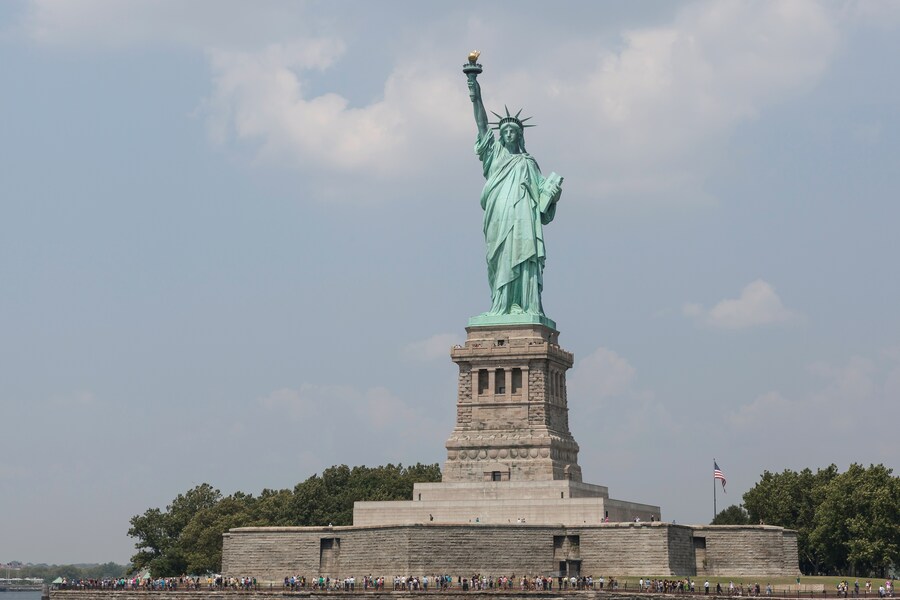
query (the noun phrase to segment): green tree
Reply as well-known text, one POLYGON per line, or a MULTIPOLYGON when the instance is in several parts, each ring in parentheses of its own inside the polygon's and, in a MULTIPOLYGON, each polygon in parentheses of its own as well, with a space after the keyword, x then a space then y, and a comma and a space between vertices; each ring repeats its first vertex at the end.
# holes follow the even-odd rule
POLYGON ((129 535, 135 538, 137 553, 131 558, 135 569, 149 568, 153 575, 166 576, 185 574, 198 574, 221 569, 222 536, 228 529, 244 526, 271 526, 348 525, 352 523, 353 502, 364 500, 410 500, 414 483, 441 481, 440 466, 418 464, 408 467, 390 464, 372 468, 361 466, 351 468, 345 465, 333 466, 297 485, 291 490, 263 490, 259 497, 239 492, 223 498, 220 492, 208 484, 203 484, 177 496, 164 510, 153 508, 131 518, 129 535))
POLYGON ((440 470, 438 464, 430 465, 417 464, 411 467, 389 464, 372 468, 361 466, 351 468, 345 465, 331 467, 322 472, 321 477, 314 475, 295 487, 290 502, 290 519, 292 525, 351 525, 353 502, 365 500, 375 501, 410 500, 414 483, 440 481, 440 470))
POLYGON ((138 539, 135 545, 137 553, 130 558, 135 569, 149 568, 152 574, 176 575, 186 573, 188 564, 182 546, 178 543, 181 533, 195 515, 202 510, 216 505, 221 499, 221 493, 208 484, 204 483, 176 497, 164 512, 157 508, 147 510, 143 515, 135 515, 130 521, 131 526, 127 535, 138 539))
POLYGON ((814 473, 808 468, 800 472, 786 470, 781 473, 764 472, 759 482, 743 496, 744 504, 752 523, 762 523, 780 526, 796 530, 798 535, 798 551, 801 570, 808 573, 817 573, 821 571, 825 558, 820 547, 810 543, 809 536, 813 528, 816 509, 824 494, 825 485, 837 475, 837 466, 831 465, 814 473))
POLYGON ((254 518, 257 523, 272 526, 287 526, 292 524, 291 517, 291 501, 293 496, 292 491, 287 489, 279 490, 264 489, 260 494, 255 505, 254 518))
POLYGON ((743 496, 752 523, 760 520, 769 524, 795 529, 798 534, 798 548, 801 570, 811 574, 820 574, 885 575, 890 566, 900 564, 900 478, 893 476, 891 470, 881 465, 872 465, 867 468, 853 463, 846 472, 840 474, 834 464, 815 473, 808 469, 798 472, 787 470, 781 473, 764 472, 759 482, 743 496))
POLYGON ((232 528, 254 524, 254 512, 257 502, 251 495, 238 492, 222 499, 214 505, 203 508, 195 514, 181 532, 178 541, 179 555, 183 557, 186 563, 184 572, 191 574, 200 574, 218 571, 221 567, 223 534, 232 528))
POLYGON ((131 557, 131 561, 135 568, 139 570, 147 567, 155 560, 161 557, 172 544, 168 537, 167 515, 157 508, 151 508, 141 515, 136 515, 130 519, 131 526, 128 531, 128 535, 138 539, 135 545, 137 552, 131 557))
POLYGON ((826 566, 830 572, 848 572, 852 575, 873 573, 884 576, 891 564, 900 564, 900 479, 891 475, 891 470, 881 465, 866 467, 853 463, 847 471, 833 478, 825 488, 821 503, 817 506, 810 542, 826 560, 826 566))
POLYGON ((710 524, 715 525, 746 525, 751 523, 748 512, 740 505, 731 505, 718 513, 710 524))

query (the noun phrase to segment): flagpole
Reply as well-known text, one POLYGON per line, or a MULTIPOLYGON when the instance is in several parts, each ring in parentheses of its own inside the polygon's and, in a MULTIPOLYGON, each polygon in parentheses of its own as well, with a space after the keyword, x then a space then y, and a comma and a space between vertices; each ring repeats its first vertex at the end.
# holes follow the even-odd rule
MULTIPOLYGON (((714 496, 714 520, 716 516, 717 512, 716 511, 716 481, 715 476, 713 480, 714 496)), ((714 460, 714 472, 716 463, 715 458, 714 460)))

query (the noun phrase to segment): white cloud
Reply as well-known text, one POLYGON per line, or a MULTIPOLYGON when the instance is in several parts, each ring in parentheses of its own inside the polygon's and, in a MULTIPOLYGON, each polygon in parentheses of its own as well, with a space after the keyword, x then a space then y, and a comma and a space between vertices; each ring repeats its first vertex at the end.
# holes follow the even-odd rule
MULTIPOLYGON (((637 369, 626 359, 611 349, 601 347, 577 362, 568 380, 568 393, 571 409, 579 412, 584 417, 591 415, 598 423, 603 436, 604 444, 624 448, 640 442, 633 434, 652 422, 665 424, 666 435, 674 435, 683 430, 683 425, 656 396, 652 390, 642 389, 636 385, 637 369)), ((575 430, 581 425, 573 424, 575 430)))
POLYGON ((893 2, 872 2, 865 0, 850 0, 842 4, 842 17, 864 25, 887 29, 892 29, 900 26, 900 4, 893 2))
POLYGON ((884 349, 881 353, 882 357, 888 360, 900 363, 900 346, 893 346, 884 349))
MULTIPOLYGON (((702 156, 740 122, 757 117, 762 110, 808 88, 822 75, 836 46, 837 34, 827 12, 814 3, 798 2, 789 6, 728 3, 690 5, 667 27, 626 31, 624 48, 617 52, 582 39, 528 60, 529 73, 516 70, 485 81, 488 104, 497 97, 527 99, 530 114, 584 115, 572 120, 556 119, 555 141, 589 138, 592 143, 569 146, 560 162, 570 169, 604 173, 601 191, 658 193, 668 188, 696 188, 705 173, 702 156), (562 75, 554 74, 560 62, 570 63, 562 75), (548 74, 537 87, 533 73, 548 74)), ((435 56, 406 60, 385 81, 383 99, 359 108, 349 108, 345 99, 336 93, 309 97, 297 76, 259 51, 225 60, 220 55, 213 60, 218 79, 229 78, 237 85, 215 87, 212 105, 229 107, 235 140, 260 141, 263 158, 383 174, 413 165, 428 168, 440 164, 438 147, 458 140, 471 112, 460 82, 448 74, 435 56), (424 151, 410 134, 441 121, 443 127, 429 129, 436 144, 424 151)), ((574 177, 584 185, 595 177, 574 177)))
MULTIPOLYGON (((626 359, 611 349, 601 347, 577 362, 568 382, 568 392, 570 417, 579 416, 570 426, 582 449, 581 465, 589 470, 598 467, 593 463, 598 456, 601 463, 612 448, 616 448, 616 468, 639 463, 640 450, 648 443, 641 432, 652 432, 654 442, 661 445, 675 443, 684 430, 684 425, 678 415, 672 414, 666 405, 657 399, 652 391, 636 387, 637 369, 626 359)), ((604 479, 609 476, 604 462, 604 479)))
POLYGON ((428 429, 432 424, 431 419, 416 406, 408 404, 384 387, 376 386, 364 390, 348 385, 319 385, 304 383, 298 388, 281 388, 257 399, 257 403, 270 412, 284 415, 302 423, 328 422, 343 423, 346 430, 365 430, 370 427, 383 432, 403 423, 416 423, 419 429, 428 429))
POLYGON ((403 350, 403 355, 409 359, 421 361, 429 361, 441 358, 446 359, 449 355, 451 347, 462 342, 459 335, 451 333, 436 334, 424 340, 413 342, 407 345, 403 350))
POLYGON ((878 143, 883 138, 883 125, 880 123, 870 123, 863 123, 850 125, 850 134, 852 138, 861 144, 870 145, 878 143))
POLYGON ((257 402, 263 407, 275 412, 285 412, 296 418, 302 418, 310 415, 315 414, 316 404, 310 397, 315 395, 315 390, 308 386, 304 385, 301 390, 297 390, 289 388, 283 388, 273 391, 269 395, 257 399, 257 402))
POLYGON ((36 474, 30 469, 20 465, 4 464, 0 464, 0 483, 12 483, 14 480, 32 478, 30 477, 36 474))
POLYGON ((171 44, 198 48, 226 44, 234 46, 256 45, 291 36, 312 28, 311 15, 305 13, 303 3, 281 0, 252 4, 237 0, 195 0, 188 2, 177 0, 131 0, 124 2, 117 0, 34 0, 29 3, 23 28, 35 42, 47 45, 113 49, 140 44, 171 44))
MULTIPOLYGON (((736 126, 813 87, 827 69, 838 47, 841 12, 811 1, 799 0, 788 3, 703 2, 685 5, 668 24, 625 30, 618 41, 592 35, 570 36, 563 43, 518 51, 518 67, 491 71, 491 54, 485 52, 485 101, 499 111, 502 102, 518 103, 552 131, 542 135, 536 156, 566 175, 571 198, 647 195, 669 202, 693 202, 704 196, 703 181, 712 170, 721 145, 736 126)), ((345 69, 339 60, 351 33, 332 20, 316 28, 318 11, 299 10, 294 3, 267 4, 264 9, 238 2, 135 2, 37 0, 27 24, 34 40, 45 44, 119 45, 129 43, 174 43, 206 52, 213 69, 213 88, 204 105, 214 140, 250 145, 258 160, 308 172, 354 173, 354 178, 334 179, 332 185, 359 185, 359 178, 433 177, 446 172, 447 156, 458 156, 472 134, 471 110, 461 73, 449 67, 445 48, 459 44, 461 26, 467 35, 482 35, 488 16, 459 21, 444 14, 423 36, 403 30, 411 45, 387 76, 378 99, 353 106, 341 89, 314 90, 303 76, 312 69, 345 69), (428 131, 428 144, 422 144, 421 132, 428 131)), ((516 43, 521 30, 488 28, 497 47, 516 43)))
POLYGON ((606 398, 623 395, 630 392, 636 369, 625 359, 612 350, 601 347, 583 359, 579 361, 572 377, 572 385, 581 393, 586 394, 591 398, 606 398))
POLYGON ((790 415, 794 408, 791 402, 780 393, 776 391, 770 391, 756 398, 748 404, 742 406, 735 412, 728 416, 728 422, 737 427, 747 427, 766 426, 772 423, 784 422, 790 415))
MULTIPOLYGON (((553 60, 575 60, 579 75, 551 81, 552 104, 567 114, 582 115, 577 120, 577 138, 589 137, 606 182, 601 186, 617 192, 646 191, 676 193, 696 186, 708 172, 702 165, 712 163, 714 147, 740 123, 757 117, 762 111, 812 87, 824 74, 836 49, 839 38, 833 15, 818 3, 802 2, 755 4, 734 2, 696 3, 683 8, 669 26, 636 29, 623 33, 624 48, 617 51, 579 41, 561 45, 553 60)), ((577 153, 585 153, 585 144, 577 144, 577 153)))
POLYGON ((209 51, 214 73, 214 88, 208 103, 210 128, 215 140, 224 141, 231 139, 258 145, 258 158, 267 162, 286 164, 307 170, 318 168, 382 177, 401 172, 410 173, 438 159, 433 152, 422 152, 421 141, 415 137, 431 123, 442 123, 435 133, 437 139, 445 139, 456 127, 446 121, 446 115, 462 115, 467 110, 465 93, 423 62, 408 61, 390 75, 384 85, 382 98, 362 107, 352 107, 344 96, 333 92, 314 95, 307 90, 301 76, 304 70, 327 68, 343 52, 343 44, 338 38, 272 46, 256 52, 209 51))
POLYGON ((809 366, 804 377, 798 374, 798 379, 806 381, 807 391, 788 396, 779 391, 771 391, 761 395, 727 415, 725 421, 733 427, 727 430, 732 439, 752 446, 758 442, 759 432, 765 430, 772 441, 802 437, 805 441, 804 453, 822 456, 824 462, 885 462, 891 465, 900 447, 894 436, 880 436, 879 425, 900 418, 900 405, 897 400, 900 389, 900 363, 891 359, 881 362, 857 355, 838 365, 816 363, 809 366), (858 442, 850 446, 835 445, 836 436, 854 435, 860 432, 870 432, 874 434, 855 438, 858 442))
POLYGON ((97 403, 97 399, 95 393, 87 390, 84 390, 75 392, 53 396, 50 403, 62 408, 82 408, 92 406, 97 403))
POLYGON ((401 428, 410 423, 419 423, 422 416, 415 408, 407 405, 400 399, 385 388, 379 387, 367 390, 364 396, 362 405, 365 409, 365 416, 368 423, 380 430, 389 430, 393 428, 401 428))
POLYGON ((817 363, 810 366, 810 373, 825 382, 823 386, 813 392, 805 399, 802 417, 809 420, 823 436, 823 440, 833 440, 846 435, 860 434, 847 462, 884 462, 889 466, 900 467, 896 462, 900 452, 900 443, 894 435, 885 435, 885 423, 896 423, 900 416, 900 364, 888 356, 888 361, 880 361, 861 356, 854 356, 844 364, 835 366, 824 363, 817 363))
POLYGON ((688 303, 683 306, 682 312, 685 316, 692 317, 701 317, 704 312, 703 306, 695 303, 688 303))
POLYGON ((826 386, 810 395, 809 401, 810 409, 820 414, 822 418, 840 427, 847 407, 854 406, 858 411, 860 407, 871 404, 880 394, 881 390, 876 378, 878 371, 875 362, 867 358, 857 356, 852 358, 844 365, 836 367, 823 363, 816 363, 808 367, 811 373, 825 381, 826 386))
POLYGON ((682 311, 684 315, 714 328, 729 329, 745 329, 757 326, 788 322, 799 318, 798 314, 786 308, 772 286, 763 280, 759 279, 747 285, 737 299, 724 299, 708 310, 695 303, 685 304, 682 311))

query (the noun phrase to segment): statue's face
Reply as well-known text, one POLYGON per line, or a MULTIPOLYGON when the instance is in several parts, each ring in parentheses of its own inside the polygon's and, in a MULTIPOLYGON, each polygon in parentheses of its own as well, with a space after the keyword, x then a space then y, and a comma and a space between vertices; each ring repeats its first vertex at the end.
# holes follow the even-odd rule
POLYGON ((511 126, 506 126, 501 133, 502 141, 505 146, 517 146, 520 138, 520 133, 517 127, 511 126))

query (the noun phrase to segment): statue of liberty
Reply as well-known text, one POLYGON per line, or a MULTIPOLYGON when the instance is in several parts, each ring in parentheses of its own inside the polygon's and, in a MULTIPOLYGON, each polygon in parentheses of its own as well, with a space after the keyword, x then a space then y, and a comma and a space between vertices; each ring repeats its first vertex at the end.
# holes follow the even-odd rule
POLYGON ((524 136, 525 123, 529 118, 520 119, 521 110, 512 116, 506 108, 504 116, 493 113, 499 120, 495 123, 489 123, 476 77, 483 69, 476 63, 479 53, 473 51, 464 70, 468 77, 468 85, 478 132, 475 151, 482 163, 485 183, 480 200, 484 213, 483 227, 486 245, 486 256, 492 301, 490 311, 469 320, 471 325, 526 323, 543 323, 555 328, 555 323, 545 316, 541 299, 543 270, 546 257, 542 226, 551 222, 554 217, 563 179, 554 173, 545 178, 534 158, 526 151, 524 136), (498 130, 499 140, 494 137, 491 127, 498 130))

